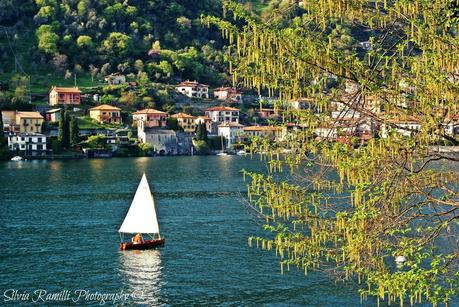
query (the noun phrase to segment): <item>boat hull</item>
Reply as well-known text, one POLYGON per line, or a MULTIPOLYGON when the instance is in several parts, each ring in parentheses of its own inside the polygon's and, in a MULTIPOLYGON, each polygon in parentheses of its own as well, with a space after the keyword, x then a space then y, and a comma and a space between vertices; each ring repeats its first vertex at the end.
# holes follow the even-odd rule
POLYGON ((165 241, 164 237, 160 239, 150 240, 146 240, 141 243, 133 244, 135 243, 129 242, 122 242, 120 245, 120 249, 121 251, 128 250, 139 250, 152 249, 158 247, 163 246, 165 242, 165 241))

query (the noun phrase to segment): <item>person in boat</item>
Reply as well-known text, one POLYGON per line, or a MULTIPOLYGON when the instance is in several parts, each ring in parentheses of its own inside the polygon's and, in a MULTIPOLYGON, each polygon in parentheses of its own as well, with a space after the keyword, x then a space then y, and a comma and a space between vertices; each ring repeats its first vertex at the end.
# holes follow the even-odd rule
POLYGON ((132 242, 135 244, 139 244, 143 242, 143 239, 141 234, 139 233, 137 233, 134 237, 133 235, 132 242))

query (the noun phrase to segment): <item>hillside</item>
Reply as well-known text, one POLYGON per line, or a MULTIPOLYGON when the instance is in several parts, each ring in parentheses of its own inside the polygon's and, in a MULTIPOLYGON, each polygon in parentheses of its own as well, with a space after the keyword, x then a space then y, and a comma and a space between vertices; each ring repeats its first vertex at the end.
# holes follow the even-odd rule
POLYGON ((14 0, 1 0, 0 5, 0 81, 10 82, 13 75, 17 73, 31 76, 31 90, 42 91, 45 86, 41 79, 45 79, 49 83, 73 84, 74 73, 85 86, 93 84, 93 79, 100 79, 103 75, 119 71, 134 78, 142 77, 151 81, 168 83, 183 79, 196 79, 212 85, 220 85, 226 77, 221 37, 218 32, 202 26, 199 19, 201 14, 222 15, 221 0, 189 1, 106 0, 102 1, 86 0, 75 1, 65 0, 24 0, 19 7, 14 0))

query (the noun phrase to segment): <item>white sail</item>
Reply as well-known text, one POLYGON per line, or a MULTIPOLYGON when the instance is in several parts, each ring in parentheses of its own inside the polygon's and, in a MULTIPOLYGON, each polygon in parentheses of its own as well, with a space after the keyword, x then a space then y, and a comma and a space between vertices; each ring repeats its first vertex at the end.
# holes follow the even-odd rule
POLYGON ((138 187, 135 195, 128 212, 119 230, 120 233, 142 233, 159 234, 159 228, 154 201, 145 174, 143 176, 138 187))

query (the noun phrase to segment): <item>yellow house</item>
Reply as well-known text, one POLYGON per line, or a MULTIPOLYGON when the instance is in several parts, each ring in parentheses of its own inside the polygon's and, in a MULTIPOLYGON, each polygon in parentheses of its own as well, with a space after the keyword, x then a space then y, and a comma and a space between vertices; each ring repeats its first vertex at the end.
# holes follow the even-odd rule
POLYGON ((171 118, 176 118, 179 126, 186 132, 189 133, 194 133, 196 129, 196 125, 195 121, 196 117, 194 116, 183 113, 179 113, 172 115, 171 118))
POLYGON ((38 112, 14 111, 2 111, 2 115, 4 124, 3 130, 16 133, 41 133, 44 120, 43 116, 38 112))
POLYGON ((120 113, 121 109, 116 107, 104 104, 105 105, 100 105, 96 107, 89 109, 89 114, 91 118, 101 123, 120 124, 121 122, 121 118, 120 113))

